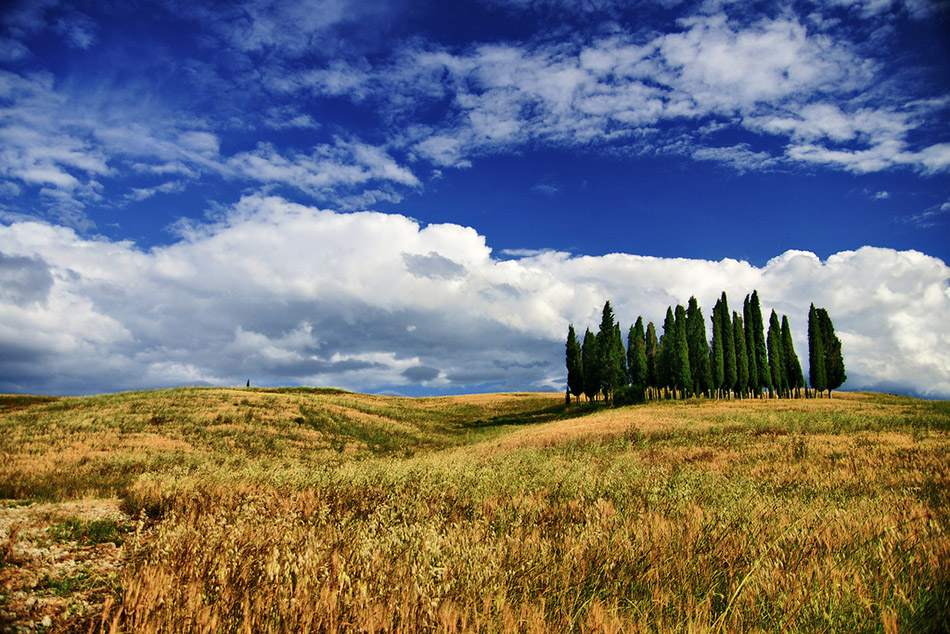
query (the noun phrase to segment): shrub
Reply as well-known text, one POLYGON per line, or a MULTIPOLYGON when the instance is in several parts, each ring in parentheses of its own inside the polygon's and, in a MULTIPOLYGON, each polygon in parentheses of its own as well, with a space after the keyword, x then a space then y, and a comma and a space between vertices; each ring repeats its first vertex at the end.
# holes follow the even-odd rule
POLYGON ((614 399, 613 403, 615 407, 620 407, 630 405, 645 403, 645 388, 642 386, 633 386, 623 386, 617 389, 614 394, 614 399))

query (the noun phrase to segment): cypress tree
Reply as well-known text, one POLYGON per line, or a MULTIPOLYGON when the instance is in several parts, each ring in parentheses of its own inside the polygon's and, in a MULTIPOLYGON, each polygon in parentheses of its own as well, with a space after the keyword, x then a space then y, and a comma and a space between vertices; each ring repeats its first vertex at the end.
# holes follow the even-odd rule
POLYGON ((751 297, 750 305, 752 322, 745 325, 752 328, 754 340, 754 353, 756 364, 758 382, 757 386, 759 390, 772 387, 772 381, 769 364, 767 346, 765 338, 764 327, 757 290, 754 290, 751 297))
POLYGON ((615 326, 613 340, 614 350, 617 360, 616 362, 620 367, 618 387, 630 384, 629 369, 627 363, 627 352, 623 342, 622 331, 619 321, 615 326))
POLYGON ((585 332, 584 339, 582 343, 582 367, 584 378, 584 386, 583 391, 588 400, 595 400, 600 390, 600 385, 601 365, 598 352, 598 346, 595 337, 588 328, 585 332))
POLYGON ((743 314, 746 351, 748 362, 748 388, 753 395, 757 395, 759 382, 758 375, 758 366, 755 355, 754 334, 752 326, 752 316, 750 295, 747 295, 744 301, 743 314))
POLYGON ((724 374, 724 387, 727 393, 734 389, 737 381, 736 354, 734 336, 730 321, 730 313, 726 294, 723 290, 720 300, 720 320, 722 331, 722 347, 724 374))
POLYGON ((735 388, 736 392, 740 397, 744 396, 749 384, 749 374, 748 359, 745 342, 745 333, 742 318, 737 312, 733 312, 733 317, 732 324, 736 354, 737 381, 735 388))
POLYGON ((673 367, 672 358, 675 347, 675 322, 672 307, 668 307, 663 326, 663 333, 659 341, 656 366, 658 387, 662 388, 666 391, 673 387, 673 367))
POLYGON ((710 361, 712 382, 712 386, 715 391, 718 399, 724 382, 724 364, 722 326, 720 303, 718 300, 712 311, 712 346, 710 352, 710 361))
POLYGON ((681 305, 677 305, 674 322, 674 350, 672 360, 673 380, 674 388, 681 390, 682 398, 686 398, 692 385, 688 344, 686 334, 686 315, 685 310, 681 305))
POLYGON ((808 318, 809 376, 809 382, 812 388, 816 391, 816 395, 820 395, 827 387, 825 368, 825 354, 821 334, 821 329, 815 307, 811 303, 808 318))
POLYGON ((841 350, 841 343, 835 332, 831 319, 825 309, 821 308, 816 310, 824 352, 826 388, 831 398, 831 391, 841 386, 847 378, 841 350))
POLYGON ((613 392, 625 381, 625 355, 618 325, 614 322, 614 314, 609 300, 604 305, 600 327, 596 337, 598 349, 598 357, 601 363, 600 388, 607 400, 611 399, 613 392))
POLYGON ((767 337, 767 350, 771 380, 773 387, 773 392, 777 393, 778 397, 784 397, 786 394, 786 383, 784 375, 784 370, 785 364, 783 352, 784 347, 782 342, 781 329, 777 315, 774 309, 771 312, 767 337))
POLYGON ((788 320, 787 315, 782 316, 781 330, 785 365, 785 376, 789 389, 795 389, 796 393, 796 397, 800 397, 800 390, 804 385, 804 379, 800 361, 795 351, 788 320))
POLYGON ((580 395, 584 392, 584 381, 582 365, 582 355, 581 346, 577 339, 573 323, 569 326, 566 348, 567 384, 568 394, 573 394, 575 398, 579 400, 580 395))
MULTIPOLYGON (((647 377, 646 386, 652 390, 658 390, 659 386, 657 368, 658 343, 655 326, 652 321, 647 324, 645 339, 645 349, 647 369, 647 377)), ((656 396, 658 399, 658 392, 656 396)))
POLYGON ((627 358, 628 370, 630 377, 630 381, 632 385, 640 388, 644 388, 648 387, 648 371, 645 335, 642 318, 638 316, 637 320, 628 333, 627 358))
POLYGON ((686 328, 687 344, 689 352, 689 363, 694 393, 708 393, 712 385, 706 330, 703 314, 695 297, 691 297, 686 312, 686 328))

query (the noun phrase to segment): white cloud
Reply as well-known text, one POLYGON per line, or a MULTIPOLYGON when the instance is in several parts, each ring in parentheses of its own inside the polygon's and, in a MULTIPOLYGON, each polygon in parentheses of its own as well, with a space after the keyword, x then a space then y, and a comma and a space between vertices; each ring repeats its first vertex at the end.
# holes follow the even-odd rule
POLYGON ((698 160, 710 160, 730 165, 740 173, 755 170, 763 170, 779 162, 768 153, 752 151, 747 143, 728 147, 699 147, 692 151, 691 157, 698 160))
POLYGON ((950 216, 950 201, 930 207, 919 213, 910 216, 899 218, 900 221, 917 227, 923 229, 930 228, 939 225, 950 216))
POLYGON ((666 65, 673 74, 671 82, 702 110, 729 109, 747 109, 760 102, 774 103, 795 94, 804 92, 815 94, 839 89, 843 85, 862 85, 867 81, 865 65, 842 45, 824 37, 809 36, 806 28, 796 20, 783 19, 765 20, 751 27, 737 28, 720 15, 691 18, 682 22, 689 27, 686 31, 663 36, 659 45, 666 65))
POLYGON ((816 164, 862 173, 904 166, 925 173, 944 172, 950 164, 945 144, 913 145, 907 140, 947 105, 941 99, 907 99, 903 110, 894 107, 893 88, 880 92, 882 65, 850 40, 809 30, 806 23, 789 14, 749 23, 730 19, 720 11, 683 18, 677 31, 645 37, 617 29, 613 34, 581 44, 496 43, 480 45, 455 53, 418 43, 396 54, 391 65, 373 68, 336 67, 318 72, 330 77, 347 77, 324 88, 325 95, 339 96, 342 90, 358 103, 375 93, 385 102, 384 114, 398 131, 399 142, 439 166, 467 166, 478 154, 514 151, 532 141, 569 146, 618 145, 636 151, 671 151, 700 160, 719 160, 742 171, 792 162, 816 164), (699 138, 707 131, 734 126, 790 142, 784 154, 748 146, 705 148, 699 138), (659 132, 662 125, 688 120, 702 123, 701 133, 659 132), (419 124, 415 114, 441 112, 435 123, 419 124))
POLYGON ((918 151, 909 151, 901 140, 887 140, 876 144, 869 148, 857 150, 845 149, 831 149, 815 144, 790 145, 786 153, 790 158, 804 162, 836 166, 855 173, 865 173, 881 171, 890 167, 904 165, 915 167, 925 173, 936 173, 950 170, 950 144, 938 144, 926 147, 918 151))
POLYGON ((432 389, 563 389, 563 340, 567 324, 596 328, 600 306, 609 298, 626 326, 639 315, 659 323, 667 307, 696 295, 707 312, 723 289, 738 309, 745 294, 757 288, 766 312, 772 308, 789 315, 798 350, 806 365, 805 320, 809 302, 829 309, 844 346, 850 386, 897 385, 933 396, 950 397, 950 335, 945 326, 950 315, 950 268, 937 259, 918 253, 866 247, 820 260, 809 252, 788 251, 761 267, 730 259, 719 262, 617 254, 595 257, 549 251, 506 254, 518 259, 496 259, 482 236, 470 228, 447 224, 423 226, 404 216, 366 212, 342 214, 296 205, 279 198, 248 196, 215 224, 187 227, 180 242, 145 252, 128 242, 83 239, 70 229, 30 221, 0 226, 0 274, 13 294, 0 294, 0 389, 40 392, 84 392, 184 383, 329 384, 365 390, 403 388, 420 381, 432 389), (27 293, 28 280, 42 283, 27 293))
POLYGON ((289 157, 283 155, 272 145, 261 143, 254 151, 236 154, 227 161, 228 167, 242 177, 266 183, 283 183, 315 196, 325 197, 332 193, 338 193, 338 189, 375 182, 392 183, 412 187, 420 186, 420 182, 410 170, 400 165, 383 149, 356 141, 345 141, 337 138, 333 146, 325 145, 317 146, 310 155, 296 154, 289 157))
MULTIPOLYGON (((106 186, 116 200, 140 201, 159 193, 178 193, 200 177, 219 177, 292 187, 324 200, 333 195, 342 208, 401 198, 394 186, 414 188, 421 185, 417 177, 389 154, 388 150, 354 139, 315 144, 309 153, 291 150, 281 151, 263 141, 253 150, 222 156, 220 135, 206 129, 205 122, 185 117, 179 120, 126 107, 119 97, 114 104, 97 105, 85 96, 55 89, 51 75, 22 76, 0 70, 0 96, 11 104, 0 113, 0 181, 9 193, 22 186, 38 190, 55 218, 80 226, 89 225, 84 212, 89 203, 101 201, 106 186), (175 180, 157 185, 141 175, 173 176, 175 180)), ((267 112, 264 121, 278 127, 319 128, 310 117, 288 108, 267 112)))
MULTIPOLYGON (((273 0, 250 0, 239 7, 214 8, 166 0, 167 7, 176 17, 194 20, 202 37, 222 44, 210 48, 207 40, 196 57, 178 60, 176 71, 190 92, 242 96, 215 102, 207 112, 208 95, 191 111, 145 80, 139 85, 88 85, 48 73, 0 71, 0 193, 23 187, 30 195, 42 190, 52 218, 85 222, 85 209, 102 195, 118 200, 144 199, 157 186, 148 174, 163 174, 185 186, 203 176, 293 187, 322 201, 346 207, 401 200, 407 189, 421 186, 414 172, 423 173, 432 167, 470 167, 480 154, 521 152, 526 146, 551 145, 642 155, 668 152, 702 161, 718 161, 741 172, 795 163, 861 173, 904 167, 927 175, 950 171, 950 145, 926 134, 949 104, 910 80, 883 76, 886 45, 879 52, 852 39, 835 25, 816 30, 813 19, 800 18, 789 9, 771 17, 748 17, 730 3, 706 3, 700 10, 680 7, 681 18, 666 32, 629 30, 620 21, 587 37, 471 44, 461 49, 447 49, 420 38, 404 41, 390 55, 337 54, 338 27, 359 23, 385 24, 391 5, 343 0, 316 0, 291 5, 273 0), (347 133, 318 120, 322 105, 346 98, 354 102, 362 129, 373 126, 374 145, 348 136, 346 142, 327 137, 347 133), (742 129, 768 137, 761 145, 714 139, 714 130, 742 129), (247 137, 262 143, 249 150, 247 137), (427 161, 419 172, 411 161, 427 161)), ((76 48, 94 48, 99 35, 93 19, 49 1, 23 4, 3 16, 0 57, 26 60, 31 54, 24 43, 46 29, 58 30, 76 48)), ((919 2, 852 2, 862 15, 915 14, 919 2)), ((569 9, 561 0, 500 4, 525 9, 569 9)), ((610 14, 616 3, 585 3, 579 11, 610 14)), ((842 7, 815 6, 815 14, 842 14, 842 7)), ((135 71, 123 66, 101 74, 135 71)))
POLYGON ((179 193, 185 189, 185 185, 183 181, 169 181, 153 187, 145 188, 132 188, 131 193, 127 194, 125 198, 128 201, 142 201, 158 194, 179 193))
POLYGON ((56 19, 53 25, 54 30, 62 36, 70 46, 84 50, 90 48, 96 41, 97 24, 89 16, 75 11, 70 11, 56 19))

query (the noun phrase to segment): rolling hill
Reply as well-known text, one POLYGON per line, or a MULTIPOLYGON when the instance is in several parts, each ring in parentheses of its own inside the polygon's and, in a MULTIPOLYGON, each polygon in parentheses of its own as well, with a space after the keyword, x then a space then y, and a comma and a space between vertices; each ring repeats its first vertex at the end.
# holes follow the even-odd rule
POLYGON ((217 632, 776 631, 946 631, 950 622, 950 403, 867 393, 843 393, 832 399, 731 401, 692 400, 607 409, 594 404, 566 406, 558 394, 502 394, 416 399, 366 395, 330 389, 182 389, 76 398, 0 396, 0 623, 13 631, 217 632))

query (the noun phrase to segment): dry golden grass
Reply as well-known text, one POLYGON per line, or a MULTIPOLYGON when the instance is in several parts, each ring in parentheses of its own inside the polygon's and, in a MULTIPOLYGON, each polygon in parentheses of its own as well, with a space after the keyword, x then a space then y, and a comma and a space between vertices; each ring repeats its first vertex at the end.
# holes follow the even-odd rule
POLYGON ((405 399, 323 391, 203 389, 107 396, 15 407, 0 415, 0 488, 8 497, 65 499, 119 493, 130 516, 121 572, 101 605, 67 626, 93 632, 680 632, 945 631, 950 625, 950 438, 950 406, 874 394, 840 394, 829 400, 664 402, 614 410, 583 406, 564 409, 562 395, 486 395, 432 399, 405 399))

